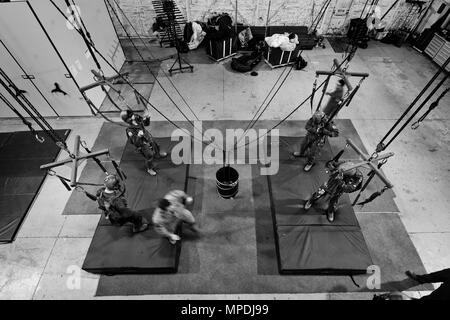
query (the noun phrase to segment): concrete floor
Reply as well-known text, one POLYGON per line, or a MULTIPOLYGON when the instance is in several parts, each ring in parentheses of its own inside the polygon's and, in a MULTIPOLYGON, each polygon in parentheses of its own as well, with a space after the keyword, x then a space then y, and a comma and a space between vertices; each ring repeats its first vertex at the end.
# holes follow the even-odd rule
MULTIPOLYGON (((94 298, 99 276, 87 273, 79 269, 83 261, 100 216, 61 216, 69 195, 56 179, 47 177, 14 243, 0 246, 0 299, 87 299, 94 298), (75 275, 81 278, 80 286, 73 280, 75 275)), ((395 186, 396 203, 400 210, 402 220, 426 268, 430 272, 450 266, 450 176, 450 115, 448 111, 450 98, 448 95, 417 131, 407 128, 391 146, 390 150, 397 155, 383 169, 395 186)), ((370 72, 370 77, 366 80, 349 108, 342 111, 339 118, 350 118, 368 150, 373 150, 379 140, 436 71, 437 67, 425 57, 408 47, 399 48, 371 41, 367 50, 359 49, 348 70, 370 72)), ((255 77, 230 71, 229 61, 213 64, 198 58, 198 54, 189 54, 196 63, 194 73, 174 74, 172 80, 201 120, 243 120, 250 119, 282 70, 270 68, 262 62, 257 68, 259 75, 255 77)), ((311 93, 315 70, 329 70, 333 57, 341 59, 341 54, 335 54, 329 45, 326 49, 316 49, 304 52, 304 57, 309 63, 305 70, 292 72, 285 84, 261 119, 272 120, 281 119, 311 93)), ((162 299, 237 299, 372 299, 373 293, 364 293, 268 295, 211 295, 120 297, 125 298, 162 299)), ((74 136, 79 133, 91 147, 103 123, 102 119, 92 118, 50 119, 54 128, 69 128, 73 130, 68 141, 69 147, 73 142, 74 136)), ((161 88, 155 85, 149 99, 167 115, 175 120, 185 120, 162 92, 161 88)), ((1 132, 27 130, 20 122, 15 120, 1 120, 1 132)), ((290 117, 294 120, 304 120, 310 117, 310 106, 306 105, 290 117)), ((160 123, 154 126, 155 136, 167 134, 172 128, 166 124, 160 123)), ((183 104, 160 71, 159 79, 178 103, 183 104)), ((154 48, 154 53, 165 57, 170 50, 154 48)), ((165 60, 161 67, 167 70, 172 64, 171 60, 165 60)), ((152 115, 154 121, 162 119, 155 111, 152 115)), ((409 292, 417 298, 426 292, 409 292)), ((69 168, 64 168, 60 173, 69 174, 69 168)))

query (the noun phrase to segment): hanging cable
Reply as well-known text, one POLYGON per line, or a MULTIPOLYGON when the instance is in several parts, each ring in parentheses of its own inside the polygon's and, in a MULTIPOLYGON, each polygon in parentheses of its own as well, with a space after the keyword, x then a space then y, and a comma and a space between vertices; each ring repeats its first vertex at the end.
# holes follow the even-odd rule
MULTIPOLYGON (((27 78, 40 95, 53 111, 56 115, 57 117, 61 117, 60 116, 53 107, 48 100, 34 82, 32 78, 28 77, 27 78)), ((4 42, 0 39, 0 42, 8 53, 25 75, 29 75, 28 74, 24 69, 22 66, 9 49, 4 42)))
MULTIPOLYGON (((242 146, 238 147, 234 146, 233 150, 236 150, 242 147, 245 147, 252 143, 253 143, 268 135, 271 132, 279 126, 289 118, 309 100, 310 100, 311 96, 320 89, 324 85, 326 80, 324 80, 316 89, 316 90, 307 97, 296 107, 286 116, 275 125, 263 135, 252 141, 247 142, 247 143, 242 146)), ((347 61, 348 57, 348 55, 337 67, 333 72, 335 72, 347 61)))
MULTIPOLYGON (((32 104, 24 95, 22 91, 18 88, 0 66, 0 83, 4 88, 15 100, 22 108, 32 119, 53 141, 58 147, 64 150, 71 155, 66 143, 56 132, 46 120, 32 104), (15 92, 10 89, 13 88, 15 92)), ((41 136, 37 141, 43 142, 41 136)))
POLYGON ((293 69, 293 65, 292 65, 280 84, 260 114, 259 112, 263 106, 266 100, 270 95, 270 92, 272 92, 282 75, 285 71, 288 68, 286 67, 280 75, 263 102, 255 113, 251 120, 250 121, 247 125, 242 135, 236 142, 233 146, 233 148, 244 138, 247 132, 253 128, 256 123, 267 109, 270 105, 270 104, 281 88, 285 82, 287 78, 293 69))
MULTIPOLYGON (((135 88, 131 82, 122 75, 118 71, 111 62, 109 62, 106 58, 95 46, 90 46, 104 62, 123 80, 126 84, 132 88, 139 97, 165 119, 174 126, 179 129, 184 130, 180 126, 170 119, 163 113, 157 108, 146 98, 135 88)), ((74 30, 82 36, 82 33, 78 29, 73 23, 73 22, 69 20, 65 14, 56 4, 53 0, 49 0, 50 2, 55 8, 68 22, 74 26, 74 30)), ((86 95, 84 95, 87 102, 93 109, 98 110, 86 95)), ((206 142, 197 138, 190 132, 190 136, 194 139, 206 145, 206 142)), ((113 123, 118 124, 104 116, 100 111, 101 116, 106 120, 113 123)))
POLYGON ((450 63, 450 59, 449 57, 446 61, 430 80, 428 82, 421 91, 414 99, 400 117, 388 131, 377 145, 377 150, 381 151, 385 149, 384 144, 384 142, 406 116, 428 89, 434 82, 443 71, 445 71, 446 66, 450 63))
POLYGON ((438 106, 441 99, 447 94, 450 89, 450 87, 446 89, 445 89, 435 101, 431 103, 430 107, 429 108, 416 122, 411 125, 411 128, 414 130, 418 128, 423 121, 424 121, 431 111, 432 111, 438 106))
MULTIPOLYGON (((73 6, 70 5, 69 0, 65 0, 67 6, 70 11, 71 9, 71 15, 78 18, 78 20, 81 24, 78 29, 85 43, 88 48, 90 54, 93 59, 96 66, 101 77, 104 77, 104 73, 98 60, 93 50, 92 49, 95 45, 92 38, 90 33, 85 25, 77 6, 73 0, 72 0, 73 6), (75 13, 74 8, 76 11, 76 16, 75 13)), ((114 107, 120 111, 122 110, 115 102, 110 96, 108 90, 101 84, 101 88, 110 102, 112 103, 114 107)), ((118 95, 120 98, 124 99, 120 92, 111 87, 118 95)), ((103 79, 98 79, 94 74, 94 81, 98 82, 103 79)), ((128 105, 127 106, 128 109, 132 109, 128 105)), ((75 24, 73 28, 76 28, 75 24)))
MULTIPOLYGON (((151 58, 155 60, 158 60, 152 55, 151 50, 139 34, 136 29, 127 16, 116 0, 113 0, 117 7, 132 29, 138 38, 149 52, 151 58)), ((188 103, 184 97, 180 92, 166 72, 162 69, 161 70, 162 72, 167 79, 185 104, 190 110, 196 119, 196 120, 200 120, 199 119, 196 114, 188 103)), ((128 37, 129 41, 133 44, 133 39, 130 37, 128 37)), ((113 7, 109 4, 111 8, 113 7)), ((108 0, 105 1, 109 2, 108 0)))
MULTIPOLYGON (((120 20, 118 14, 111 4, 108 0, 105 1, 109 6, 114 15, 118 21, 121 27, 124 31, 127 37, 138 54, 141 60, 145 65, 150 73, 163 91, 175 107, 192 126, 195 130, 202 134, 200 131, 181 109, 178 105, 172 98, 167 91, 160 82, 158 78, 158 75, 154 73, 146 62, 144 58, 139 49, 134 43, 130 35, 123 24, 120 20)), ((200 120, 184 98, 176 88, 172 82, 171 82, 174 87, 188 108, 197 120, 200 120)), ((219 146, 210 138, 206 137, 211 143, 223 151, 223 146, 219 146)))
MULTIPOLYGON (((179 107, 159 81, 158 78, 151 69, 147 63, 145 63, 145 60, 140 51, 136 46, 132 40, 130 35, 123 24, 120 20, 118 14, 111 4, 108 0, 106 0, 106 2, 109 6, 114 15, 118 21, 121 27, 124 31, 127 37, 130 41, 133 47, 136 51, 141 59, 140 63, 141 62, 143 62, 147 68, 150 73, 151 73, 155 80, 166 95, 176 108, 190 124, 194 127, 193 123, 179 107)), ((195 114, 190 107, 189 108, 193 114, 195 114)), ((194 116, 198 119, 196 115, 194 116)))
MULTIPOLYGON (((366 189, 370 183, 371 181, 375 176, 375 172, 376 171, 372 170, 368 173, 368 178, 367 180, 359 191, 355 199, 352 204, 352 206, 355 206, 358 202, 358 201, 362 194, 366 189)), ((381 160, 383 161, 378 162, 377 168, 380 169, 387 161, 387 159, 381 160)), ((373 160, 371 159, 373 158, 369 158, 369 161, 373 160)))
POLYGON ((389 141, 385 144, 384 145, 381 141, 377 146, 377 152, 384 151, 397 137, 412 120, 417 114, 425 105, 428 101, 437 91, 447 79, 449 76, 448 72, 446 75, 425 99, 413 113, 400 128, 389 141))
MULTIPOLYGON (((160 86, 167 96, 177 109, 183 116, 192 126, 196 130, 201 134, 202 133, 194 124, 184 113, 170 96, 156 77, 158 76, 154 74, 146 63, 146 66, 155 79, 155 80, 160 86)), ((117 13, 108 1, 106 1, 109 6, 116 17, 127 36, 129 40, 130 39, 133 46, 137 52, 143 62, 145 63, 145 60, 141 54, 139 50, 134 44, 128 32, 120 20, 117 13)), ((72 0, 73 5, 76 9, 78 14, 79 19, 82 25, 85 30, 85 32, 89 38, 89 42, 85 43, 91 48, 96 48, 85 25, 82 18, 79 14, 77 7, 74 0, 72 0)), ((208 140, 221 150, 223 148, 217 145, 209 138, 208 140)), ((97 59, 95 59, 98 68, 101 72, 101 67, 100 67, 97 59)), ((139 92, 133 87, 133 88, 137 94, 139 92)), ((67 5, 69 0, 65 0, 67 5)), ((142 100, 143 97, 139 94, 142 100)), ((206 143, 203 141, 202 139, 202 143, 206 143)), ((73 8, 72 11, 73 14, 73 8)), ((144 105, 146 108, 145 104, 144 105)), ((193 113, 192 109, 191 110, 193 113)), ((103 72, 102 73, 103 76, 103 72)))
POLYGON ((21 114, 20 114, 18 110, 14 108, 14 106, 8 101, 4 95, 0 92, 0 100, 1 100, 22 120, 23 124, 27 126, 32 134, 34 135, 37 141, 41 143, 45 142, 45 139, 39 135, 37 131, 35 131, 35 130, 30 122, 21 114))

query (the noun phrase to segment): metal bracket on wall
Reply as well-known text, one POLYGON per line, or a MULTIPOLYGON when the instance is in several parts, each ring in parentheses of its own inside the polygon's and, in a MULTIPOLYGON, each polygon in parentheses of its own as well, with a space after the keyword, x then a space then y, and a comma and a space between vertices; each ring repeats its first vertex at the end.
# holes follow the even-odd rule
POLYGON ((20 76, 24 79, 31 79, 31 80, 35 79, 35 76, 34 75, 30 75, 27 74, 20 76))
POLYGON ((65 77, 70 79, 71 77, 72 79, 72 75, 70 74, 64 74, 65 77))

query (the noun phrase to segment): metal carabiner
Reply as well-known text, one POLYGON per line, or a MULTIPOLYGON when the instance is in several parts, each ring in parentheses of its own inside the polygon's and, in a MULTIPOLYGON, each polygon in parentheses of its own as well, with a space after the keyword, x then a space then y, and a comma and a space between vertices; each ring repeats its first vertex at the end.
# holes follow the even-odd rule
POLYGON ((84 194, 85 190, 82 186, 77 185, 75 188, 75 190, 79 192, 83 192, 84 194))
POLYGON ((417 121, 411 125, 411 129, 414 130, 418 129, 419 128, 421 123, 420 121, 417 121))
POLYGON ((54 170, 50 169, 47 171, 50 176, 56 176, 56 172, 54 170))
POLYGON ((44 138, 40 136, 36 133, 35 136, 36 140, 40 143, 44 143, 45 142, 45 138, 44 138))
POLYGON ((376 160, 377 159, 379 155, 377 151, 375 151, 368 160, 371 162, 372 160, 376 160))

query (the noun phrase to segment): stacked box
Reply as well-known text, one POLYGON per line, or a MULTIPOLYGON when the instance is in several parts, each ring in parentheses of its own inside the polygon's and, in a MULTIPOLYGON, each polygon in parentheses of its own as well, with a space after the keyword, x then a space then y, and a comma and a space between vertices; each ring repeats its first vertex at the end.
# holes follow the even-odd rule
POLYGON ((274 68, 288 65, 294 63, 300 54, 300 48, 297 44, 297 47, 292 51, 284 51, 279 48, 273 48, 269 47, 265 53, 264 55, 265 59, 265 62, 272 68, 274 68))
POLYGON ((213 39, 209 40, 206 46, 207 53, 210 57, 216 61, 220 61, 235 55, 237 51, 237 37, 230 37, 223 39, 213 39))

